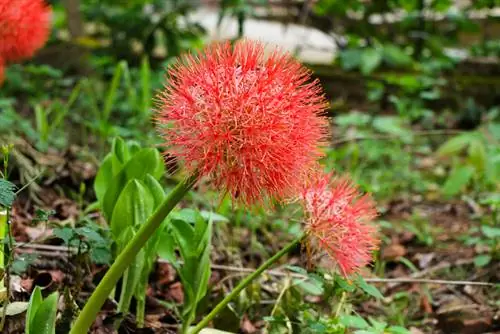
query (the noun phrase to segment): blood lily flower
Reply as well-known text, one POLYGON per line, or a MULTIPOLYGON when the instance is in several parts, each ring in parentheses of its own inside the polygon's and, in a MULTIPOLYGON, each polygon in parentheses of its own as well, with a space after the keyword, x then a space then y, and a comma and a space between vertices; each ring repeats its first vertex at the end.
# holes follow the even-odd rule
POLYGON ((42 0, 0 0, 0 57, 7 63, 19 61, 33 56, 35 52, 45 44, 48 38, 50 31, 50 24, 51 8, 42 0))
POLYGON ((303 190, 300 196, 306 215, 306 231, 312 239, 312 243, 319 250, 325 251, 338 265, 342 273, 346 276, 356 272, 370 262, 372 251, 377 250, 379 242, 376 235, 376 228, 369 222, 377 215, 374 203, 369 195, 361 195, 356 186, 347 178, 336 178, 331 174, 318 174, 311 178, 303 190))
POLYGON ((300 180, 296 175, 303 175, 305 170, 312 168, 321 154, 319 149, 327 132, 327 121, 321 114, 327 105, 318 82, 310 80, 310 72, 288 54, 278 51, 265 54, 265 45, 256 41, 243 40, 232 46, 228 43, 213 44, 197 55, 184 55, 168 72, 167 85, 158 100, 156 120, 170 153, 182 161, 189 172, 209 177, 216 188, 232 195, 234 199, 248 204, 261 201, 269 197, 283 199, 298 188, 300 180))

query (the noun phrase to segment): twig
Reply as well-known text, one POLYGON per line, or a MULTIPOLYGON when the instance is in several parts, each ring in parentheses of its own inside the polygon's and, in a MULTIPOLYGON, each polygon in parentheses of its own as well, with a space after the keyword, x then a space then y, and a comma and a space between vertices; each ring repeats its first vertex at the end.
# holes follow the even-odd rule
MULTIPOLYGON (((493 286, 498 285, 494 283, 473 281, 448 280, 434 279, 429 279, 421 278, 437 271, 449 268, 455 266, 467 265, 473 263, 473 259, 466 259, 464 260, 459 260, 453 263, 447 262, 443 262, 435 266, 422 271, 411 274, 409 277, 393 278, 364 278, 365 281, 371 283, 378 283, 391 284, 395 286, 406 283, 421 284, 457 285, 493 286)), ((30 248, 43 251, 38 254, 50 256, 65 256, 67 252, 68 248, 64 246, 60 246, 36 244, 23 244, 17 246, 17 251, 22 252, 27 252, 21 248, 30 248)), ((265 271, 265 274, 280 277, 290 277, 304 279, 308 276, 286 270, 272 269, 265 271)), ((243 273, 251 273, 256 270, 252 268, 245 268, 227 265, 212 264, 211 269, 243 273)), ((169 263, 168 261, 158 258, 157 263, 169 263)), ((70 252, 77 249, 70 248, 70 252)))
POLYGON ((486 286, 494 286, 497 284, 487 282, 467 281, 448 280, 434 279, 405 278, 365 278, 365 281, 373 283, 402 283, 431 284, 454 285, 465 285, 486 286))

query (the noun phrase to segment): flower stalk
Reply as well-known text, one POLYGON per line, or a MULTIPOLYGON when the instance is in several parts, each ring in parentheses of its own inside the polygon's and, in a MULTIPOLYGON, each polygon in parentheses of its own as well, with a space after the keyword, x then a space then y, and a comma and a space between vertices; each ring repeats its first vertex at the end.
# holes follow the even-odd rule
POLYGON ((145 222, 123 250, 118 256, 92 294, 77 318, 69 334, 78 334, 87 333, 102 306, 108 297, 120 278, 131 263, 135 259, 136 255, 146 243, 172 210, 195 184, 198 178, 198 174, 194 173, 176 186, 168 195, 163 202, 148 220, 145 222))
POLYGON ((308 234, 303 234, 288 244, 273 256, 266 261, 262 265, 249 275, 240 282, 224 299, 215 306, 213 310, 200 321, 188 334, 194 334, 198 333, 209 324, 209 322, 231 302, 234 298, 238 296, 240 292, 244 289, 265 271, 282 257, 304 241, 308 234))

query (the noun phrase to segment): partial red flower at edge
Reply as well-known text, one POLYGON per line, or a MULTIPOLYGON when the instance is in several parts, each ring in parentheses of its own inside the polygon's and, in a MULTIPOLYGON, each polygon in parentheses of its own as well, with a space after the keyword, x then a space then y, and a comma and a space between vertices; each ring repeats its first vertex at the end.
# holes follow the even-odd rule
POLYGON ((0 0, 0 56, 4 59, 5 63, 16 62, 33 56, 35 52, 45 44, 50 34, 50 26, 51 8, 42 0, 0 0))
POLYGON ((306 216, 306 232, 313 238, 312 243, 321 251, 325 251, 338 265, 343 275, 347 276, 357 272, 372 260, 372 252, 378 248, 379 241, 377 237, 377 229, 369 223, 377 214, 374 202, 369 195, 361 195, 357 187, 346 177, 336 178, 331 174, 318 174, 311 177, 300 195, 300 197, 306 216))
POLYGON ((210 45, 198 55, 185 55, 168 71, 166 88, 159 97, 156 120, 169 152, 179 158, 190 173, 198 171, 201 176, 209 176, 217 189, 230 194, 238 201, 248 204, 262 202, 269 197, 283 199, 298 188, 300 180, 298 176, 314 166, 316 160, 321 156, 320 149, 328 129, 326 118, 321 116, 327 105, 318 81, 310 81, 310 72, 287 53, 275 51, 265 55, 265 45, 259 42, 245 40, 237 42, 233 48, 228 42, 210 45))
POLYGON ((5 70, 5 66, 3 61, 0 57, 0 86, 1 86, 4 80, 5 70))

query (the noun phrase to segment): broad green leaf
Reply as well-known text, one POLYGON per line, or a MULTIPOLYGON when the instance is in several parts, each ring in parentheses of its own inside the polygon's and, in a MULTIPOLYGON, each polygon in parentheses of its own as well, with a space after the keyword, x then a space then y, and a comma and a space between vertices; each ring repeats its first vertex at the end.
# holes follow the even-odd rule
POLYGON ((107 189, 112 181, 114 176, 113 171, 113 159, 112 155, 108 154, 103 160, 95 178, 94 185, 94 190, 98 201, 102 206, 102 202, 107 189))
POLYGON ((55 334, 55 325, 57 312, 58 294, 57 292, 54 292, 45 299, 41 304, 37 310, 30 327, 31 332, 28 334, 55 334))
POLYGON ((133 177, 138 177, 135 175, 143 175, 150 174, 157 179, 160 179, 163 174, 165 169, 163 159, 160 154, 158 150, 153 148, 144 148, 137 152, 127 163, 123 168, 125 171, 128 179, 131 179, 133 177))
POLYGON ((131 157, 135 155, 139 150, 140 152, 141 147, 139 143, 138 142, 133 140, 129 140, 128 142, 127 140, 127 145, 129 153, 131 157))
POLYGON ((112 216, 116 202, 122 190, 130 180, 135 179, 142 180, 149 174, 158 179, 163 175, 164 167, 163 162, 159 153, 156 149, 142 149, 129 160, 118 174, 114 176, 107 189, 103 199, 102 208, 104 215, 108 220, 112 220, 112 216))
POLYGON ((441 145, 437 151, 438 156, 450 156, 455 155, 466 148, 469 144, 475 137, 475 133, 469 133, 465 133, 452 138, 447 141, 442 145, 441 145))
POLYGON ((344 279, 344 278, 339 275, 336 275, 335 277, 335 281, 344 291, 349 292, 353 292, 355 289, 356 288, 354 284, 350 283, 344 279))
POLYGON ((481 254, 483 255, 479 255, 474 258, 474 263, 477 267, 481 267, 485 266, 490 263, 492 259, 491 255, 485 254, 481 254))
POLYGON ((442 190, 444 194, 448 196, 452 196, 457 194, 468 184, 472 177, 474 173, 474 168, 470 166, 461 166, 454 169, 449 176, 446 181, 444 185, 442 190))
POLYGON ((154 200, 154 208, 156 209, 163 201, 165 197, 165 192, 163 188, 159 182, 150 174, 147 174, 143 181, 144 185, 150 193, 152 196, 154 200))
POLYGON ((200 214, 205 220, 215 222, 213 223, 222 222, 229 222, 229 219, 226 217, 217 213, 209 211, 203 210, 202 211, 201 209, 200 214))
POLYGON ((498 238, 500 238, 500 227, 493 227, 485 225, 483 225, 481 229, 482 229, 483 234, 487 237, 491 239, 498 238))
POLYGON ((157 252, 159 257, 166 260, 176 268, 177 268, 177 260, 175 252, 176 245, 176 241, 173 236, 171 232, 166 229, 162 230, 161 240, 160 244, 159 242, 157 252))
POLYGON ((500 154, 494 155, 490 154, 487 161, 486 172, 486 176, 489 181, 493 184, 500 184, 500 154))
POLYGON ((42 303, 43 300, 40 287, 36 286, 35 287, 32 292, 29 302, 29 304, 26 315, 25 332, 26 334, 30 334, 34 331, 31 330, 34 319, 37 311, 42 303))
POLYGON ((75 234, 73 229, 69 227, 58 227, 60 228, 55 228, 53 231, 53 235, 58 238, 62 239, 65 245, 69 245, 70 241, 74 236, 75 234))
POLYGON ((340 317, 340 322, 344 325, 350 328, 363 329, 369 328, 370 326, 369 325, 362 317, 358 316, 349 315, 345 315, 340 317))
POLYGON ((172 229, 176 242, 179 247, 181 254, 183 258, 194 256, 194 250, 196 247, 194 240, 194 230, 193 226, 189 223, 185 221, 175 219, 177 220, 172 220, 171 225, 172 229))
POLYGON ((369 284, 364 280, 362 276, 358 275, 356 280, 359 287, 364 291, 370 295, 376 298, 382 299, 384 298, 380 291, 374 286, 369 284))
POLYGON ((376 48, 367 48, 362 52, 361 57, 361 64, 360 68, 362 73, 366 75, 371 73, 381 64, 382 60, 382 52, 380 49, 376 48))
POLYGON ((349 49, 342 51, 340 54, 340 59, 341 65, 344 70, 351 70, 357 68, 359 68, 362 61, 362 50, 360 49, 349 49))
POLYGON ((183 209, 171 213, 170 216, 172 220, 179 220, 183 221, 187 223, 195 224, 197 220, 197 216, 199 214, 194 210, 190 208, 183 208, 183 209))
POLYGON ((383 45, 383 59, 389 64, 395 66, 407 66, 412 64, 412 58, 401 48, 393 44, 383 45))
POLYGON ((119 137, 115 137, 112 143, 111 151, 110 155, 112 156, 112 167, 113 175, 116 175, 126 163, 130 158, 130 156, 127 145, 123 139, 119 137))
POLYGON ((409 128, 405 127, 401 119, 401 118, 390 116, 379 116, 381 117, 376 117, 373 123, 374 128, 379 131, 383 133, 387 133, 393 135, 403 138, 411 139, 411 131, 409 128))
POLYGON ((154 199, 150 193, 140 181, 134 179, 129 182, 120 195, 114 208, 110 225, 111 231, 116 241, 126 228, 134 228, 140 224, 143 224, 153 212, 154 204, 154 199))
POLYGON ((305 293, 309 295, 317 296, 321 296, 324 292, 323 283, 320 281, 316 279, 306 279, 308 280, 300 279, 294 279, 293 281, 294 285, 295 285, 301 289, 305 293))
POLYGON ((469 158, 472 164, 473 164, 477 171, 483 171, 487 162, 486 148, 483 142, 480 138, 476 138, 476 139, 471 141, 468 148, 468 152, 469 158))
POLYGON ((498 123, 489 123, 488 127, 487 127, 489 132, 496 140, 500 140, 500 123, 496 122, 498 123))

